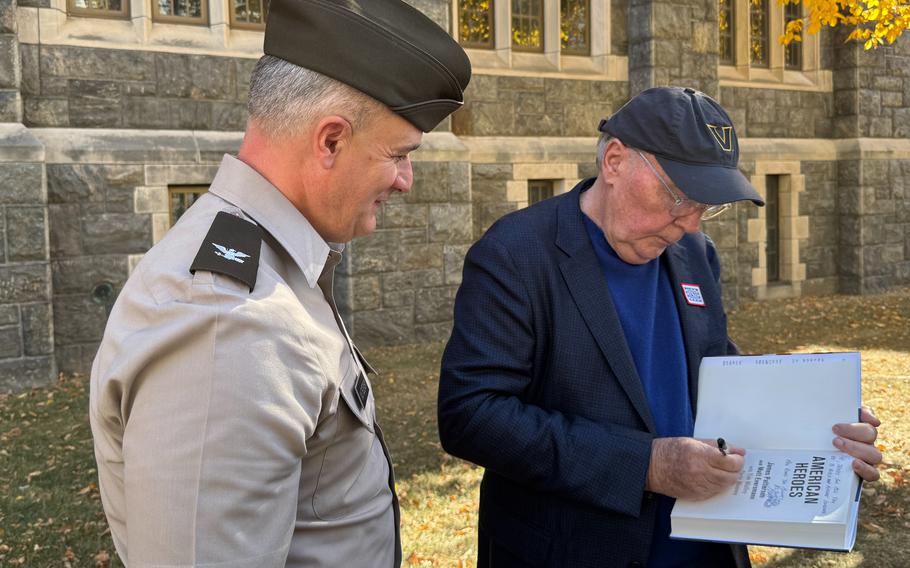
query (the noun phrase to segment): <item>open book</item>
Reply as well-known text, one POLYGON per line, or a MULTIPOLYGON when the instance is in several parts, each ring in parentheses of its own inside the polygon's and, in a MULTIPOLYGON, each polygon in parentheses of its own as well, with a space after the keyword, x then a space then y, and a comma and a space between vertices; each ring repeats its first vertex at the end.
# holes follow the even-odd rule
POLYGON ((831 353, 704 358, 700 366, 697 410, 694 437, 714 439, 722 436, 730 445, 746 448, 745 464, 736 485, 722 494, 700 502, 677 500, 671 515, 671 537, 753 544, 839 550, 851 550, 855 540, 861 482, 851 467, 852 457, 833 448, 831 427, 838 422, 856 422, 860 403, 860 353, 831 353))

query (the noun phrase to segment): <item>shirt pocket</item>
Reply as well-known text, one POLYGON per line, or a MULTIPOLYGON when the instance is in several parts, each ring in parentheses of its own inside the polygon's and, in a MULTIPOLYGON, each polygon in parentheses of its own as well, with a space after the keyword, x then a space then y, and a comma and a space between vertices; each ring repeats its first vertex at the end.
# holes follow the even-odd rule
POLYGON ((384 491, 388 491, 389 475, 387 460, 373 428, 371 408, 373 404, 373 398, 370 393, 362 409, 354 390, 359 373, 353 364, 341 385, 338 407, 333 419, 334 434, 323 454, 312 502, 315 516, 323 520, 333 520, 367 513, 375 506, 382 506, 378 499, 384 491))

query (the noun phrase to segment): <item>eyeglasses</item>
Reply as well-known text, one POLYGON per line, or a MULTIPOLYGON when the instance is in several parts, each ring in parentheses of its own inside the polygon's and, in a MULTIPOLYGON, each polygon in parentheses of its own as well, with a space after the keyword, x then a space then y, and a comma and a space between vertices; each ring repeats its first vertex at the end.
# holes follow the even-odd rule
POLYGON ((673 217, 682 217, 700 211, 700 220, 707 220, 716 217, 732 207, 732 203, 716 205, 709 205, 700 203, 685 197, 681 197, 668 186, 656 169, 651 163, 637 148, 635 151, 648 167, 664 188, 674 200, 674 204, 669 213, 673 217))

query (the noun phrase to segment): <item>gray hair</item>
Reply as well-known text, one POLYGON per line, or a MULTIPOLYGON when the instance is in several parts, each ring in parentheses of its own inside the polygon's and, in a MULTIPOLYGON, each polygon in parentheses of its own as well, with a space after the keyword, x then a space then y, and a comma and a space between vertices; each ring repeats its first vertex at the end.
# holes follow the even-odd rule
POLYGON ((249 118, 259 125, 270 138, 278 138, 294 134, 327 114, 338 114, 349 120, 355 130, 364 127, 385 108, 383 104, 358 90, 322 74, 270 55, 264 55, 257 63, 251 75, 248 105, 249 118))

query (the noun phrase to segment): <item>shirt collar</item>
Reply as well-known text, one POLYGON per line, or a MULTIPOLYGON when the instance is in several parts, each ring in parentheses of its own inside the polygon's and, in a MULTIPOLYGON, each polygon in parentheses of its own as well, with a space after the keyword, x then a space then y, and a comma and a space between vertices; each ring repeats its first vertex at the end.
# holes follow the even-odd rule
POLYGON ((209 192, 235 205, 251 218, 284 247, 293 260, 301 269, 310 287, 315 287, 331 252, 341 253, 345 245, 338 243, 328 243, 321 237, 298 209, 272 184, 254 169, 239 159, 226 154, 212 183, 209 192))

